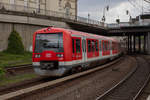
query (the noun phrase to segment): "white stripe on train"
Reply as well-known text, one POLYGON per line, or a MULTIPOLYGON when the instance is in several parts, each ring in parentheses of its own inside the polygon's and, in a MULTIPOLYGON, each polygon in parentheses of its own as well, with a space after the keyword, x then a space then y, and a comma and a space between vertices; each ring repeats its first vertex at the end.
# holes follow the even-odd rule
MULTIPOLYGON (((59 66, 65 66, 66 64, 66 66, 70 65, 79 64, 85 62, 83 63, 88 62, 99 60, 106 59, 118 56, 120 54, 113 54, 115 55, 101 56, 93 58, 88 58, 87 61, 84 62, 83 60, 79 60, 69 61, 63 61, 59 62, 59 66)), ((40 66, 40 62, 32 62, 33 66, 40 66)))

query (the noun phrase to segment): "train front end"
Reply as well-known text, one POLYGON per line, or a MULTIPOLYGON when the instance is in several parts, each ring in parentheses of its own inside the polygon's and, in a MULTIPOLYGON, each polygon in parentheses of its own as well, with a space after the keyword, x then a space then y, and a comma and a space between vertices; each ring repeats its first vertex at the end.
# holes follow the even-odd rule
POLYGON ((67 69, 66 69, 63 67, 59 66, 60 61, 64 61, 64 56, 63 39, 63 32, 59 31, 55 31, 55 30, 51 28, 48 28, 41 30, 34 33, 33 40, 33 54, 32 58, 34 70, 38 75, 45 76, 61 76, 66 73, 67 69))

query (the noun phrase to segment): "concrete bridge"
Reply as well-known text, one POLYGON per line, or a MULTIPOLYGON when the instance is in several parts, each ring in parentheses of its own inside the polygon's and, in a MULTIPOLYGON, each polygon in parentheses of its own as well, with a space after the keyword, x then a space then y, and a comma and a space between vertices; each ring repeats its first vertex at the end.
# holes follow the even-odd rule
POLYGON ((22 6, 7 4, 1 4, 0 9, 0 51, 1 51, 7 48, 8 41, 7 41, 10 34, 13 29, 14 28, 18 33, 19 31, 21 38, 22 36, 24 47, 25 45, 26 50, 30 50, 29 49, 32 44, 32 34, 38 29, 39 29, 50 26, 60 27, 65 28, 78 30, 98 34, 106 33, 105 24, 98 21, 85 18, 77 16, 66 15, 65 13, 61 13, 47 10, 42 10, 41 8, 39 12, 35 12, 36 8, 29 8, 31 7, 25 8, 27 7, 22 6))
POLYGON ((12 9, 12 5, 4 4, 3 5, 0 9, 0 51, 1 51, 7 48, 8 41, 7 41, 10 34, 13 29, 14 28, 18 33, 19 31, 21 38, 22 36, 24 47, 25 45, 26 50, 29 50, 31 45, 32 45, 32 34, 38 29, 46 27, 51 26, 66 28, 82 31, 91 33, 96 34, 110 36, 117 36, 126 37, 126 42, 127 40, 126 46, 128 50, 130 53, 135 52, 146 52, 150 55, 150 24, 148 23, 141 23, 137 24, 131 23, 108 24, 103 23, 95 20, 90 19, 77 16, 66 15, 65 13, 60 13, 58 12, 43 10, 41 8, 39 12, 34 12, 36 8, 26 8, 23 6, 19 6, 15 5, 12 9), (137 48, 136 41, 138 41, 138 50, 137 48), (141 41, 144 39, 144 42, 141 41), (135 38, 139 37, 138 38, 138 39, 135 38))
POLYGON ((107 34, 110 36, 117 36, 126 37, 126 47, 129 53, 143 53, 150 54, 150 23, 145 22, 139 23, 141 22, 134 24, 136 23, 130 23, 126 22, 126 23, 113 24, 109 24, 108 27, 107 34))

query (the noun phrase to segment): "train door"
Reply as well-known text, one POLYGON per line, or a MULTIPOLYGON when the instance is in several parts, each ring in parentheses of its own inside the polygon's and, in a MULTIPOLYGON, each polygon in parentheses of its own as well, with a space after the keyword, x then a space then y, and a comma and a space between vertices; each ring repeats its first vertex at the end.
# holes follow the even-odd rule
POLYGON ((99 46, 98 40, 95 40, 95 56, 98 57, 99 55, 99 47, 98 44, 99 46))
POLYGON ((86 62, 87 61, 86 48, 86 39, 87 38, 83 37, 82 42, 82 62, 86 62))
POLYGON ((102 42, 103 41, 99 40, 99 56, 102 56, 102 42))
POLYGON ((106 40, 104 40, 102 41, 103 47, 103 56, 110 55, 110 42, 106 40))
POLYGON ((98 43, 99 45, 98 40, 91 39, 87 39, 87 56, 88 58, 97 57, 99 56, 99 50, 98 45, 98 43))
POLYGON ((96 51, 95 44, 95 40, 91 40, 91 46, 92 50, 91 54, 92 56, 90 57, 95 57, 96 56, 96 52, 94 51, 96 51))
POLYGON ((110 55, 110 42, 108 41, 106 42, 107 46, 106 44, 107 48, 107 55, 110 55))
POLYGON ((91 40, 89 39, 87 39, 87 58, 90 58, 92 56, 91 53, 92 49, 91 51, 91 40))
POLYGON ((110 41, 110 55, 114 54, 112 52, 112 41, 110 41))
POLYGON ((73 37, 72 40, 72 51, 73 49, 72 54, 72 59, 74 60, 78 60, 82 59, 82 53, 81 42, 81 38, 77 37, 73 37))
POLYGON ((116 42, 112 42, 112 47, 113 51, 112 49, 112 54, 113 54, 117 53, 116 44, 116 42))
POLYGON ((104 52, 106 52, 105 41, 103 40, 101 41, 102 45, 102 56, 105 56, 106 53, 104 52))
POLYGON ((72 38, 72 60, 75 60, 76 59, 75 50, 76 52, 75 48, 76 50, 75 46, 75 42, 76 42, 74 38, 72 38))

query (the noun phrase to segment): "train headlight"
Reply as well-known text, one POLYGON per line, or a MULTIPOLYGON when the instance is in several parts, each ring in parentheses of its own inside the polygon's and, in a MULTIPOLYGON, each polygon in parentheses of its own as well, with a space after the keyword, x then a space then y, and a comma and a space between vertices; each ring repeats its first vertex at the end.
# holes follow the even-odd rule
POLYGON ((63 54, 57 54, 57 57, 63 57, 63 54))
POLYGON ((35 54, 35 58, 40 58, 42 56, 39 54, 35 54))

